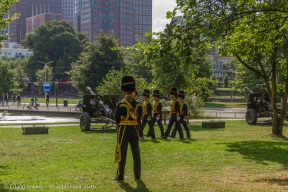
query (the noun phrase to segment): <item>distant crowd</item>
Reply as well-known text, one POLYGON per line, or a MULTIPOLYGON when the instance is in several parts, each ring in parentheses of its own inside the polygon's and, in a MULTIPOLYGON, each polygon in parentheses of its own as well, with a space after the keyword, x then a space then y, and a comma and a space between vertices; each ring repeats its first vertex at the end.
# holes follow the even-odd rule
MULTIPOLYGON (((19 93, 18 94, 14 93, 13 93, 11 97, 12 98, 12 102, 15 103, 17 102, 17 106, 21 106, 21 97, 19 93)), ((7 106, 9 102, 9 95, 7 92, 6 94, 2 93, 1 102, 1 106, 7 106)))

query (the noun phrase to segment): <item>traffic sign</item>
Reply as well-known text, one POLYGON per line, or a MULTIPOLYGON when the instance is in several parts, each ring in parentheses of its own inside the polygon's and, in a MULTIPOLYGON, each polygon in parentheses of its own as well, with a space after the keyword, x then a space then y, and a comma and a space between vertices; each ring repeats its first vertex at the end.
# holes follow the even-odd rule
POLYGON ((43 82, 43 91, 48 92, 46 91, 50 91, 50 82, 43 82))

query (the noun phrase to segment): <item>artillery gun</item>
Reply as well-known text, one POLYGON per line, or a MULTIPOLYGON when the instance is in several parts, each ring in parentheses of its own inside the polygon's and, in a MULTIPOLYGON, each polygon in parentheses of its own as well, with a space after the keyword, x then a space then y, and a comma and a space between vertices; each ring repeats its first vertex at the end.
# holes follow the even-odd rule
MULTIPOLYGON (((273 109, 270 98, 268 94, 269 93, 255 93, 252 91, 247 87, 244 88, 250 93, 248 97, 247 108, 246 114, 245 117, 246 121, 249 125, 253 125, 257 123, 258 118, 265 117, 271 117, 271 122, 273 115, 273 109)), ((279 118, 281 116, 282 110, 278 108, 277 107, 277 112, 279 118)), ((286 120, 288 119, 288 115, 286 112, 285 119, 286 120)))
POLYGON ((114 127, 116 128, 116 124, 114 120, 114 114, 118 100, 119 100, 119 95, 98 95, 94 93, 90 87, 85 88, 88 90, 90 94, 88 95, 84 95, 83 98, 82 113, 80 116, 80 127, 82 131, 89 131, 91 126, 91 123, 105 123, 102 127, 101 129, 103 130, 114 127))

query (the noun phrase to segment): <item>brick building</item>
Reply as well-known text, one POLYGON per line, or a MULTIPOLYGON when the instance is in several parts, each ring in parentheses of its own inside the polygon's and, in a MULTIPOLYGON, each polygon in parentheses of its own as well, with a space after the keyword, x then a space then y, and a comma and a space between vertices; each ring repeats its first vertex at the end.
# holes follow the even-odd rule
POLYGON ((33 32, 34 32, 37 27, 41 25, 46 23, 46 22, 54 20, 61 21, 62 21, 62 14, 48 13, 45 13, 37 15, 27 18, 26 19, 26 34, 33 32))

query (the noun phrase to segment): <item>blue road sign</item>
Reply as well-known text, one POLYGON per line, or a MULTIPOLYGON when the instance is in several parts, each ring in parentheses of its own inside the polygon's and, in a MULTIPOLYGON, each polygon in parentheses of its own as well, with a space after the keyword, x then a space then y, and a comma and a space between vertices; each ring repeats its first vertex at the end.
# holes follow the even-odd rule
POLYGON ((43 91, 47 91, 46 92, 50 91, 50 82, 43 82, 43 91))

